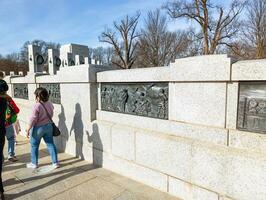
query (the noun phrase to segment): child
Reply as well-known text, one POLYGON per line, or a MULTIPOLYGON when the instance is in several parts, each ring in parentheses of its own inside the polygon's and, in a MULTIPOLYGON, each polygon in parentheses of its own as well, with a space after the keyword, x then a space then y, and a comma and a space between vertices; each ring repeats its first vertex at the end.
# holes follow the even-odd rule
POLYGON ((41 87, 36 89, 34 93, 36 97, 36 103, 34 106, 29 122, 29 123, 26 131, 28 139, 30 136, 31 152, 31 163, 27 163, 27 168, 36 168, 38 167, 38 163, 39 147, 41 139, 43 138, 46 144, 52 160, 52 165, 54 168, 58 168, 59 166, 56 146, 55 145, 53 139, 53 127, 51 121, 52 116, 53 118, 53 112, 54 108, 52 104, 49 100, 49 95, 48 91, 44 88, 41 88, 41 87))
POLYGON ((20 132, 21 130, 20 124, 18 118, 14 124, 15 138, 15 142, 16 146, 18 143, 16 138, 20 132))
POLYGON ((6 129, 6 137, 8 141, 8 160, 12 162, 16 162, 17 160, 14 150, 15 146, 15 135, 14 128, 13 124, 16 122, 17 118, 17 113, 19 113, 19 109, 13 100, 10 96, 5 93, 7 92, 2 92, 1 94, 0 92, 0 97, 5 98, 7 102, 6 117, 5 125, 6 129))

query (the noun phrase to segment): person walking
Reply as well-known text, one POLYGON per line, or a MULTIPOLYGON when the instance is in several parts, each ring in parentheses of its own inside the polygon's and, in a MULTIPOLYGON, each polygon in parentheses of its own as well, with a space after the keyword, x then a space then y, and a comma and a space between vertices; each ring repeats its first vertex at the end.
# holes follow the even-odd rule
POLYGON ((19 112, 20 111, 18 107, 14 101, 9 95, 5 94, 0 96, 3 97, 7 100, 6 119, 5 118, 6 133, 6 137, 8 141, 8 160, 12 162, 16 162, 17 160, 16 156, 15 155, 15 129, 14 125, 17 120, 17 115, 19 112))
POLYGON ((27 163, 27 168, 36 168, 38 167, 38 163, 39 147, 41 139, 43 138, 47 146, 47 148, 50 154, 52 162, 52 166, 55 168, 59 168, 59 164, 57 154, 57 150, 53 140, 53 130, 52 123, 50 119, 53 115, 53 110, 54 108, 52 104, 49 100, 49 95, 48 91, 44 88, 41 88, 41 87, 36 89, 34 93, 36 97, 36 102, 33 108, 33 109, 26 132, 28 138, 30 138, 31 150, 31 163, 27 163))
MULTIPOLYGON (((4 194, 4 190, 2 180, 2 173, 3 155, 3 147, 4 149, 6 131, 5 126, 6 112, 7 106, 7 102, 6 98, 0 97, 0 200, 4 200, 5 199, 4 194)), ((8 92, 8 87, 7 83, 3 80, 0 80, 0 94, 5 94, 7 90, 8 92)))
MULTIPOLYGON (((0 95, 0 97, 5 98, 7 102, 6 116, 5 119, 6 137, 8 141, 8 160, 12 162, 16 162, 17 160, 16 156, 15 155, 15 126, 14 126, 17 120, 17 115, 19 112, 20 111, 18 107, 12 98, 8 95, 7 96, 7 91, 2 91, 0 95)), ((6 84, 6 83, 3 79, 2 81, 3 75, 2 77, 3 73, 0 73, 0 79, 2 82, 2 83, 6 84)))
POLYGON ((21 127, 18 118, 17 120, 14 124, 15 139, 15 145, 19 144, 18 143, 17 138, 21 131, 21 127))

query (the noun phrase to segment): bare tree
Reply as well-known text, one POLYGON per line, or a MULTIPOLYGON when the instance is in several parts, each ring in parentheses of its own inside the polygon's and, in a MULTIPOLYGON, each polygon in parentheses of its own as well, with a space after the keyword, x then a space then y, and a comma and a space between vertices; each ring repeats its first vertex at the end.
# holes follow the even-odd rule
POLYGON ((247 8, 247 13, 248 13, 244 28, 244 35, 246 47, 249 52, 248 56, 252 58, 266 58, 266 0, 254 0, 250 2, 249 1, 247 8))
POLYGON ((189 41, 189 45, 186 54, 186 56, 194 56, 201 55, 203 51, 203 47, 202 34, 197 32, 195 29, 191 28, 189 28, 187 32, 187 37, 189 41))
POLYGON ((112 62, 114 55, 114 51, 113 47, 108 47, 105 49, 106 61, 105 59, 106 63, 106 64, 111 65, 112 63, 112 62))
POLYGON ((6 59, 10 60, 11 61, 18 62, 19 60, 19 54, 14 52, 13 53, 6 55, 6 59))
POLYGON ((18 71, 24 71, 25 73, 26 69, 24 68, 20 68, 17 61, 14 56, 7 55, 6 57, 2 57, 0 60, 0 71, 5 71, 7 75, 8 73, 9 75, 10 71, 15 71, 13 72, 18 73, 18 71))
POLYGON ((254 0, 247 3, 246 16, 242 23, 241 30, 238 40, 237 40, 232 43, 232 48, 228 49, 228 53, 240 59, 255 59, 266 58, 266 11, 265 13, 266 7, 266 0, 254 0))
POLYGON ((167 18, 161 13, 159 9, 148 12, 144 27, 141 31, 141 35, 139 39, 139 44, 137 50, 137 55, 138 59, 137 63, 138 67, 152 67, 168 65, 172 61, 179 55, 186 51, 188 46, 188 39, 185 33, 180 31, 178 32, 171 32, 167 30, 167 18))
POLYGON ((101 47, 93 48, 89 48, 89 57, 94 59, 100 61, 100 63, 107 65, 112 65, 112 61, 114 56, 114 49, 111 47, 106 47, 106 48, 99 46, 101 47))
POLYGON ((230 46, 230 41, 236 34, 239 30, 240 23, 238 21, 240 13, 241 13, 246 3, 246 0, 233 0, 227 12, 223 6, 216 4, 211 3, 211 0, 177 0, 173 2, 169 2, 164 6, 168 13, 172 18, 184 18, 196 22, 199 26, 201 31, 201 35, 203 43, 203 54, 213 54, 216 52, 217 46, 221 45, 225 45, 230 46))
POLYGON ((113 48, 118 59, 112 61, 114 65, 118 65, 117 66, 122 68, 127 69, 131 68, 134 63, 136 59, 135 54, 134 54, 136 49, 137 43, 137 39, 139 35, 137 34, 136 29, 140 15, 140 13, 135 14, 137 15, 131 17, 129 16, 128 15, 119 22, 114 22, 114 30, 110 29, 108 29, 102 33, 99 39, 101 42, 105 42, 112 45, 113 48), (119 35, 120 37, 116 36, 119 35))
POLYGON ((20 61, 24 62, 28 62, 28 45, 33 44, 33 45, 37 45, 41 47, 41 48, 42 53, 46 59, 48 55, 48 49, 51 48, 59 49, 60 47, 60 43, 46 42, 42 40, 36 39, 32 41, 26 41, 23 45, 20 52, 20 61))
POLYGON ((100 62, 100 63, 104 63, 105 62, 104 59, 105 53, 105 49, 102 47, 99 47, 92 49, 93 59, 94 59, 100 62))

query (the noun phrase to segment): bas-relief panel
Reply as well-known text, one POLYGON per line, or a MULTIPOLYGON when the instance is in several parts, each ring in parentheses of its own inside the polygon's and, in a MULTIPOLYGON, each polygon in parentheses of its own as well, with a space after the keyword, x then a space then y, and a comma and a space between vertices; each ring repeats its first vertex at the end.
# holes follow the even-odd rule
POLYGON ((253 132, 264 133, 266 133, 266 82, 242 82, 244 83, 240 83, 239 99, 238 108, 238 113, 237 128, 241 130, 253 132))
POLYGON ((14 83, 13 86, 13 94, 15 98, 28 99, 28 84, 24 83, 14 83))
POLYGON ((58 83, 42 83, 44 84, 39 84, 39 86, 47 89, 50 96, 49 95, 49 99, 52 103, 59 104, 61 103, 61 97, 60 88, 60 84, 58 83))
POLYGON ((163 119, 168 119, 168 83, 101 83, 101 109, 108 111, 124 113, 163 119))

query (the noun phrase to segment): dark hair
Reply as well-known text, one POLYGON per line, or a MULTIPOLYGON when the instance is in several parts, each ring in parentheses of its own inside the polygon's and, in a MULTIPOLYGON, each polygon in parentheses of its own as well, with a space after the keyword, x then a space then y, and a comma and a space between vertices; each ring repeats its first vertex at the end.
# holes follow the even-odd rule
POLYGON ((9 88, 6 82, 7 81, 1 80, 0 81, 0 92, 1 94, 5 94, 6 90, 7 92, 9 88))
POLYGON ((36 89, 34 93, 36 97, 36 100, 38 96, 39 98, 39 100, 43 102, 47 102, 49 99, 49 94, 47 90, 44 88, 40 87, 36 89))

